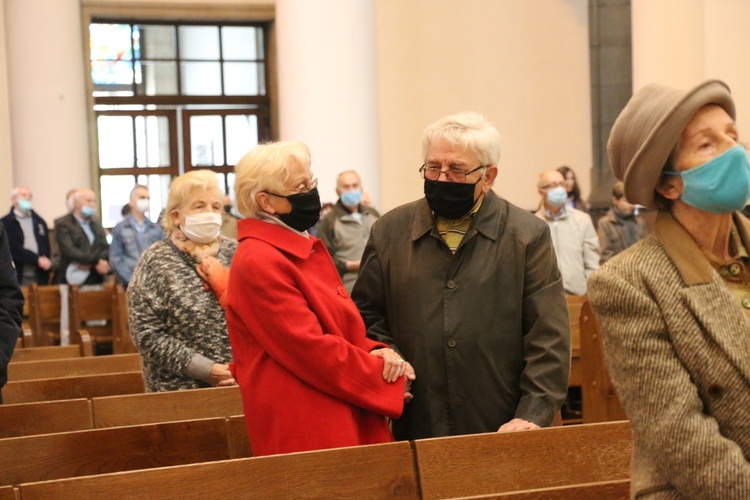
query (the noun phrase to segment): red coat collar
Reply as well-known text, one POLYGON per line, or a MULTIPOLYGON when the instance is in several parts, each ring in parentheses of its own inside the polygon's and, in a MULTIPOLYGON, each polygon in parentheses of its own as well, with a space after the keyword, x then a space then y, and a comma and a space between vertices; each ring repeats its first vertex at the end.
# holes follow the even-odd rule
POLYGON ((244 219, 238 221, 238 242, 247 239, 254 239, 266 242, 284 252, 292 255, 297 258, 304 259, 308 258, 312 250, 315 238, 311 237, 307 238, 275 224, 255 219, 244 219))

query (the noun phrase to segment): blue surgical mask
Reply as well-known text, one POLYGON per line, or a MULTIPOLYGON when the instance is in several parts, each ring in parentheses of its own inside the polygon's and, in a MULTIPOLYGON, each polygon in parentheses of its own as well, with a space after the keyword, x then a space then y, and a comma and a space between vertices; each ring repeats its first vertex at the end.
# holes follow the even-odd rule
POLYGON ((558 186, 547 191, 547 200, 549 204, 555 207, 562 207, 568 199, 568 194, 564 187, 558 186))
POLYGON ((684 189, 680 199, 687 204, 703 211, 715 213, 727 213, 742 209, 750 198, 750 163, 745 149, 742 145, 738 145, 705 163, 692 169, 681 172, 663 172, 663 174, 682 177, 684 189))
POLYGON ((19 199, 18 202, 18 207, 20 211, 25 213, 31 211, 32 207, 32 202, 29 200, 23 199, 19 199))
POLYGON ((362 190, 354 190, 350 191, 342 192, 340 197, 343 204, 351 207, 358 206, 361 201, 362 195, 362 190))
POLYGON ((83 206, 81 210, 83 216, 87 218, 92 218, 95 212, 93 207, 87 206, 83 206))

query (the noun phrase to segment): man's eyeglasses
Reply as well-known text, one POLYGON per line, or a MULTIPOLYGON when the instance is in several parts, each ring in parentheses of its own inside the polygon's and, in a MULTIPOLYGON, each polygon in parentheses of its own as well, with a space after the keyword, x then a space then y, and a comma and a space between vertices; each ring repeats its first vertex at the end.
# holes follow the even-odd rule
POLYGON ((425 163, 420 167, 419 171, 423 179, 434 180, 438 180, 442 172, 445 173, 448 180, 452 182, 464 183, 469 175, 481 169, 487 168, 487 165, 481 165, 474 169, 468 171, 457 168, 453 166, 449 166, 448 170, 443 170, 442 166, 429 166, 425 163))

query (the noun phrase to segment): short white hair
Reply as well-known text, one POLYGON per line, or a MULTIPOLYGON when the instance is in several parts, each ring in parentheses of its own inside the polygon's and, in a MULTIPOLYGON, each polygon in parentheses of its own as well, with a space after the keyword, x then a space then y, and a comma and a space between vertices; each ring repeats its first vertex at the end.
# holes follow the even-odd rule
POLYGON ((427 151, 434 142, 445 141, 454 146, 460 146, 476 154, 482 165, 497 165, 500 159, 501 148, 500 143, 500 135, 496 128, 480 114, 473 112, 464 112, 442 118, 425 129, 422 142, 422 155, 426 160, 427 151))

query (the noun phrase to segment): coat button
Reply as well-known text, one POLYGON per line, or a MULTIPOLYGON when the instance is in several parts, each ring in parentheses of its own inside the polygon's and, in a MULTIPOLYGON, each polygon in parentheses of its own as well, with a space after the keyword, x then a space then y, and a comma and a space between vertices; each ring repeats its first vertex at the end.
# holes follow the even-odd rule
POLYGON ((741 272, 741 266, 739 263, 735 262, 729 265, 729 273, 733 276, 738 276, 741 272))
POLYGON ((750 298, 748 297, 744 297, 741 302, 742 306, 746 309, 750 309, 750 298))
POLYGON ((450 289, 455 289, 457 285, 455 281, 451 280, 450 279, 447 283, 447 287, 450 289))
POLYGON ((710 384, 707 389, 708 391, 709 396, 710 396, 715 399, 720 399, 723 395, 724 390, 722 386, 718 384, 710 384))
POLYGON ((447 345, 452 348, 456 346, 457 345, 457 341, 454 339, 452 338, 447 341, 447 345))

